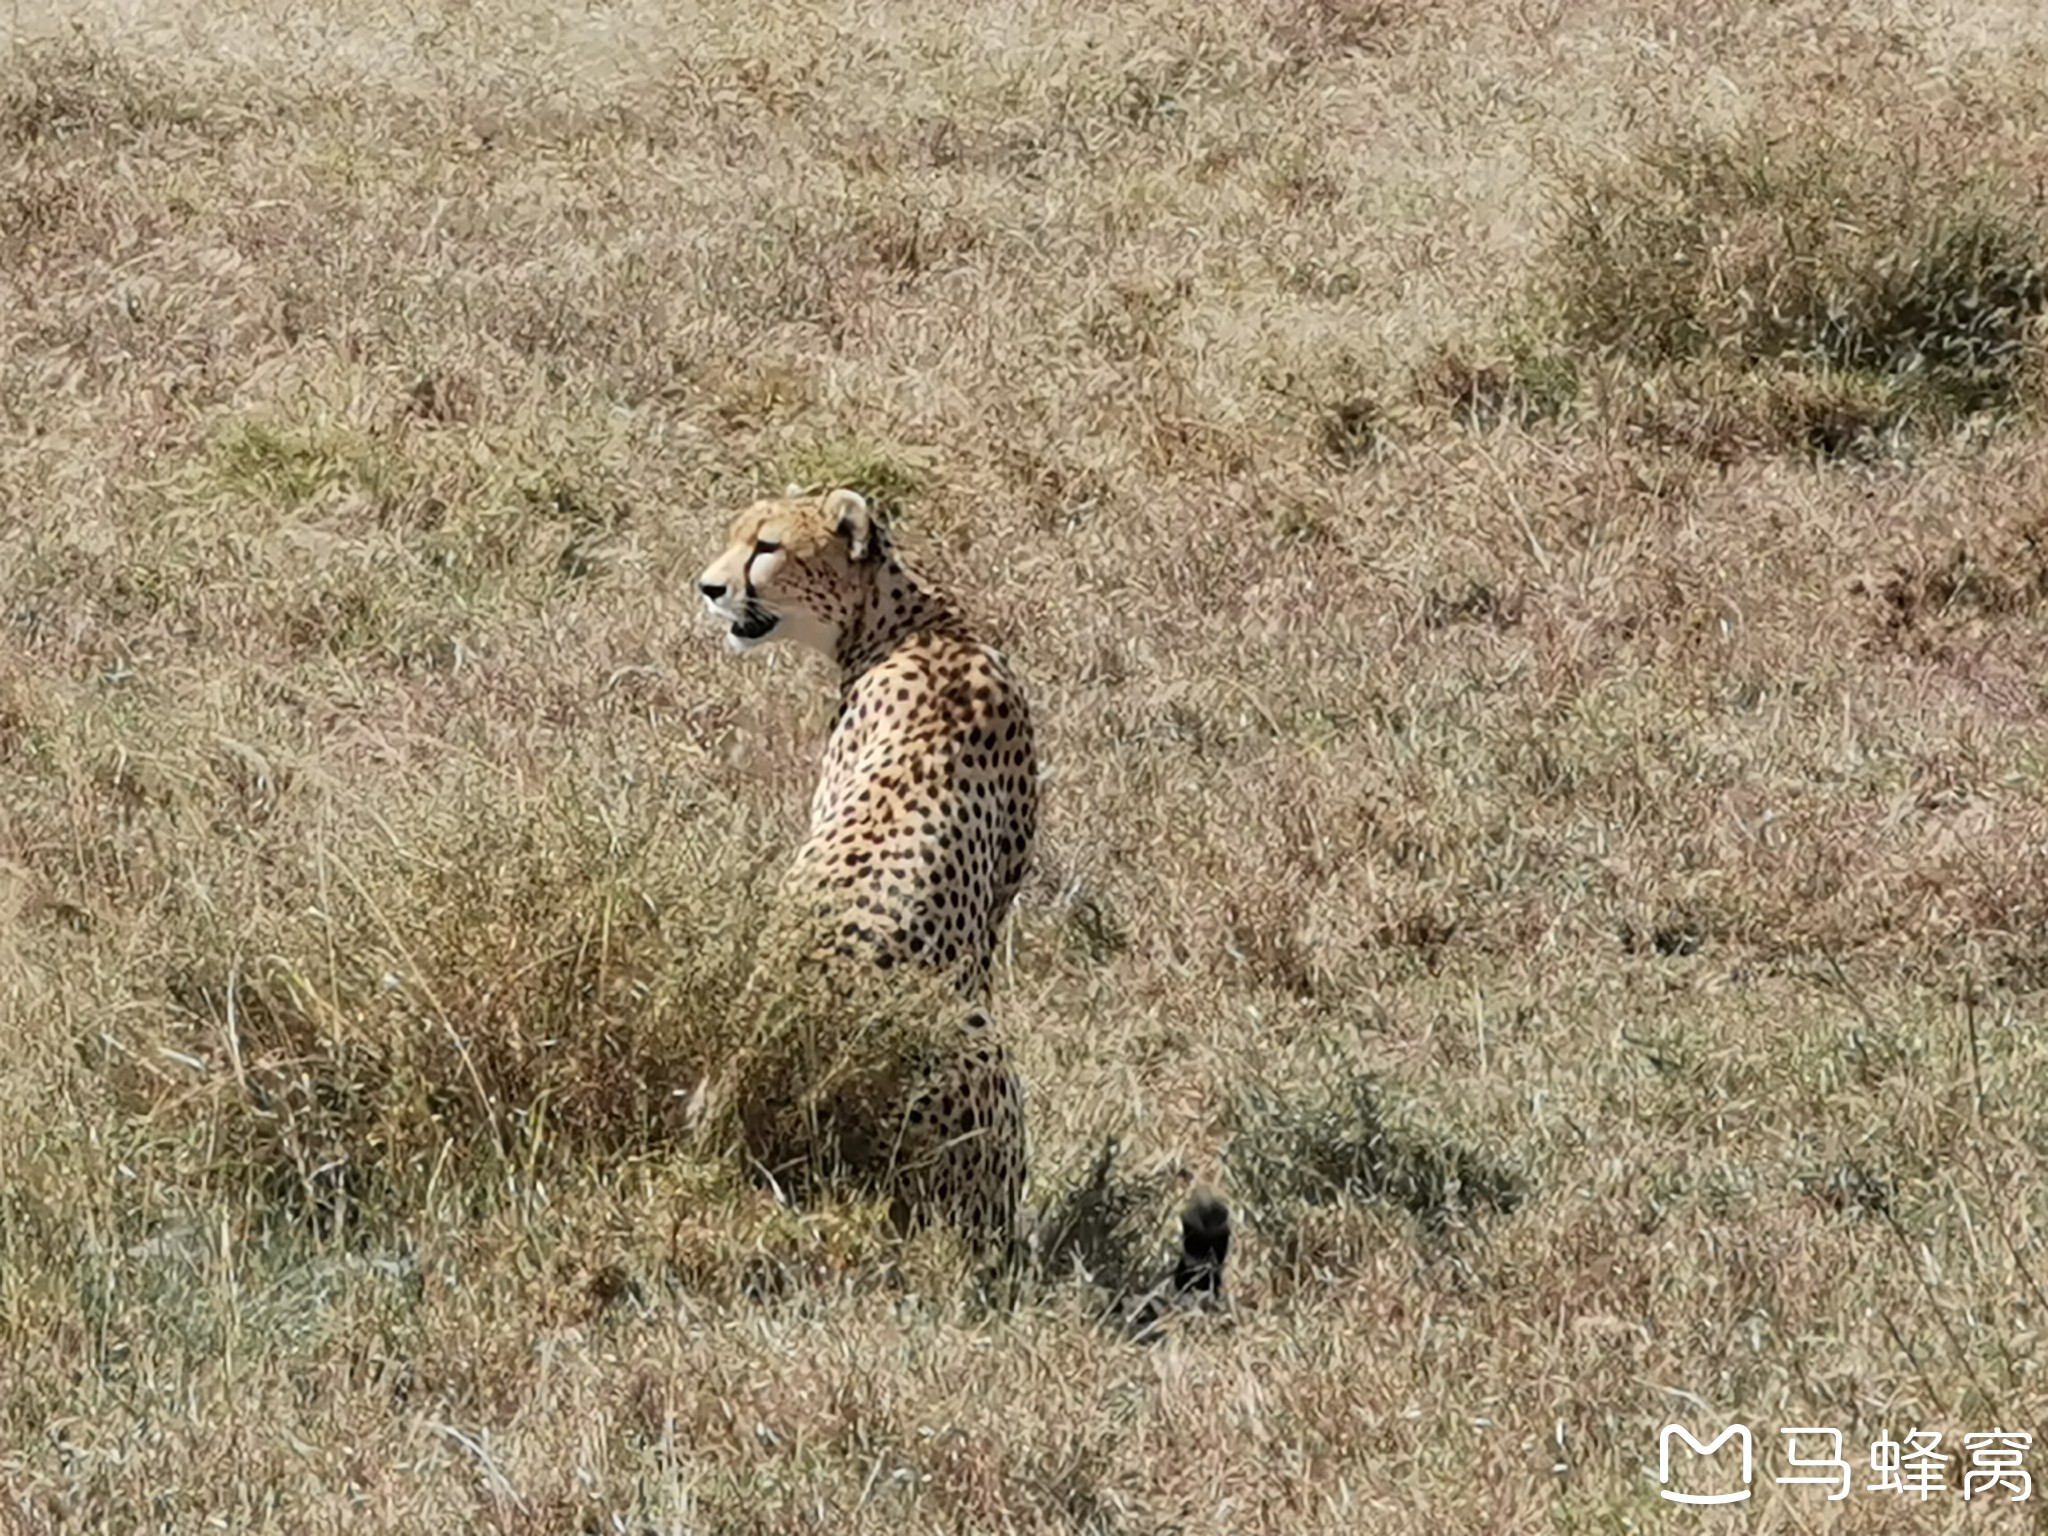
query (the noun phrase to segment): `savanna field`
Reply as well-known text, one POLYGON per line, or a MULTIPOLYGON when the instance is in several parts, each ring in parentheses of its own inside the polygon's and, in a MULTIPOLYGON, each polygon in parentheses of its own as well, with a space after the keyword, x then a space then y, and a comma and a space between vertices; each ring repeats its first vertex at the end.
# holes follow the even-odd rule
POLYGON ((741 4, 20 0, 0 12, 0 1531, 670 1533, 2048 1530, 2048 1482, 2020 1502, 1974 1435, 2048 1431, 2048 214, 2048 10, 2019 0, 1652 0, 741 4), (694 1131, 691 1097, 747 1033, 754 922, 800 836, 835 679, 817 657, 728 653, 692 587, 735 507, 789 482, 860 486, 1015 661, 1037 713, 1047 819, 999 961, 994 1004, 1030 1084, 1040 1262, 1015 1293, 991 1295, 943 1239, 902 1244, 858 1201, 787 1205, 694 1131), (1158 1274, 1191 1187, 1219 1187, 1237 1216, 1228 1309, 1134 1344, 1103 1316, 1158 1274), (1659 1492, 1739 1487, 1731 1454, 1657 1456, 1669 1423, 1754 1432, 1752 1499, 1684 1510, 1659 1492), (1853 1490, 1791 1483, 1783 1426, 1839 1429, 1853 1490), (1895 1479, 1870 1454, 1919 1430, 1943 1438, 1895 1479))

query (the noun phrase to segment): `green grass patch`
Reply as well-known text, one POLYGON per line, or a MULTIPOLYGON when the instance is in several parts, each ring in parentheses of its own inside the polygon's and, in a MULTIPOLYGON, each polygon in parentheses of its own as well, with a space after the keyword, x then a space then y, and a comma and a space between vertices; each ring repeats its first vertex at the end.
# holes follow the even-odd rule
POLYGON ((908 507, 931 490, 932 474, 921 456, 912 451, 853 438, 830 438, 812 442, 789 455, 787 482, 808 487, 853 489, 863 495, 887 521, 900 525, 908 507))
MULTIPOLYGON (((1618 165, 1567 179, 1548 269, 1533 295, 1565 345, 1661 383, 1664 395, 1712 402, 1694 420, 1731 413, 1778 446, 1800 445, 1829 458, 1872 449, 1891 437, 1949 430, 1974 415, 2010 416, 2024 405, 2035 378, 2035 325, 2048 301, 2048 233, 2033 206, 1984 179, 1953 175, 1902 150, 1872 151, 1831 136, 1684 133, 1656 139, 1618 165)), ((1742 434, 1724 420, 1691 435, 1716 442, 1742 434)))

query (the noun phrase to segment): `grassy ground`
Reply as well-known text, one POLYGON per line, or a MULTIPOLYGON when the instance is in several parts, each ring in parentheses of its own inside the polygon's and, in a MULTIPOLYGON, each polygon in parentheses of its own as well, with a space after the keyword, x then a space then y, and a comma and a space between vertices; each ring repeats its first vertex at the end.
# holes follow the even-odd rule
POLYGON ((1093 1532, 2041 1528, 2044 1506, 1962 1500, 1964 1434, 2041 1427, 2048 1274, 2048 875, 2048 429, 2038 408, 2048 16, 2032 4, 1249 3, 547 7, 519 1, 16 5, 0 22, 0 1530, 1089 1531, 1093 1532), (690 591, 731 507, 760 487, 834 476, 896 497, 907 533, 1012 650, 1041 717, 1049 818, 997 991, 1031 1085, 1040 1196, 1081 1235, 1018 1310, 982 1308, 940 1244, 893 1253, 862 1206, 790 1214, 686 1139, 688 1097, 732 1034, 749 918, 797 837, 831 683, 813 661, 725 655, 690 591), (1215 1178, 1239 1211, 1235 1317, 1142 1350, 1094 1325, 1100 1290, 1163 1254, 1180 1190, 1215 1178), (1692 1515, 1658 1499, 1658 1430, 1755 1427, 1756 1501, 1692 1515), (1870 1441, 1942 1430, 1951 1489, 1927 1501, 1867 1490, 1870 1441), (1774 1486, 1792 1425, 1844 1431, 1856 1492, 1774 1486))

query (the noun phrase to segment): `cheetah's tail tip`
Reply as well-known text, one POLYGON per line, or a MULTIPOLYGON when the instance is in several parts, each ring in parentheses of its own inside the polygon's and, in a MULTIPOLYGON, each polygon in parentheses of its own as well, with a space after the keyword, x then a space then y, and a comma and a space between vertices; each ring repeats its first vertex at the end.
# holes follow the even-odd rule
POLYGON ((1222 1300, 1223 1273, 1232 1235, 1231 1217, 1227 1204, 1211 1190, 1199 1189, 1192 1195, 1183 1211, 1181 1250, 1173 1279, 1173 1291, 1189 1299, 1213 1303, 1222 1300))

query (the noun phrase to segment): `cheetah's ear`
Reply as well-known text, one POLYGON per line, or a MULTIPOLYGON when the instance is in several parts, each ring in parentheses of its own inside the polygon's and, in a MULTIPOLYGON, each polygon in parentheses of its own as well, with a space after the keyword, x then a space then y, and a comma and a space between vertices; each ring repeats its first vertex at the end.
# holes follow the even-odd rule
POLYGON ((878 531, 872 511, 866 499, 857 492, 849 489, 835 489, 825 497, 822 510, 827 520, 831 522, 836 536, 846 541, 850 559, 856 563, 867 561, 879 553, 878 531))

